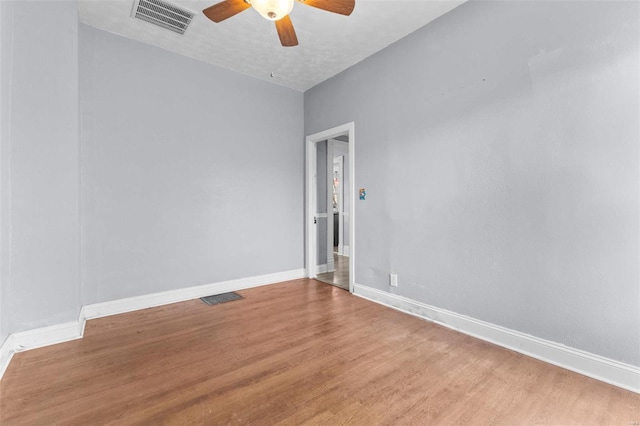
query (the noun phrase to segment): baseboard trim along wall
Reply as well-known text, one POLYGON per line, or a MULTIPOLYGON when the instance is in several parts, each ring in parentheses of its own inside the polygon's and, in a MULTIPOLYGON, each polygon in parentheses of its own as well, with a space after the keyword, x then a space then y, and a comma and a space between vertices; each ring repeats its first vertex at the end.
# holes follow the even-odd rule
POLYGON ((463 333, 498 345, 549 363, 640 394, 640 368, 529 335, 432 306, 410 299, 355 283, 354 294, 363 298, 395 309, 444 326, 463 333))
POLYGON ((1 379, 9 364, 13 356, 14 352, 13 335, 9 335, 5 340, 0 348, 0 379, 1 379))
POLYGON ((82 338, 86 321, 87 320, 170 304, 212 295, 235 291, 303 278, 307 275, 305 268, 283 272, 232 280, 139 296, 83 306, 80 312, 78 320, 66 323, 10 334, 0 348, 0 380, 6 370, 12 358, 14 353, 82 338))
POLYGON ((349 257, 350 255, 350 247, 346 245, 342 246, 338 246, 338 255, 349 257))
POLYGON ((92 319, 173 303, 194 299, 211 295, 229 292, 297 279, 304 278, 306 273, 304 269, 290 271, 232 280, 175 290, 134 297, 84 306, 83 311, 86 319, 92 319))

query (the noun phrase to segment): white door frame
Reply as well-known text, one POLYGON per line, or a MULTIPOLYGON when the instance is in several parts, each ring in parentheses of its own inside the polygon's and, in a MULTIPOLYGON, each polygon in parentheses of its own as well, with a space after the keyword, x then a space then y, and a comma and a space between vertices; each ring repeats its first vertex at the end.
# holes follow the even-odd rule
POLYGON ((349 260, 349 291, 353 294, 355 281, 355 217, 354 213, 355 195, 355 127, 354 121, 306 137, 306 168, 305 178, 306 218, 305 235, 306 245, 305 256, 306 276, 313 279, 318 275, 317 254, 317 227, 314 223, 314 216, 316 212, 317 196, 317 190, 315 182, 317 177, 317 169, 316 143, 342 136, 347 135, 349 148, 349 186, 348 190, 350 195, 348 209, 350 221, 349 232, 350 253, 349 260))

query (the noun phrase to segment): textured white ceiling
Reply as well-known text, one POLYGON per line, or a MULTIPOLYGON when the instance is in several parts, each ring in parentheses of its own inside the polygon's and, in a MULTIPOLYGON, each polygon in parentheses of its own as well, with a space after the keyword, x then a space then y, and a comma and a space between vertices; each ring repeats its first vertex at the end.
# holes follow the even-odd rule
POLYGON ((306 90, 337 74, 437 18, 464 2, 466 0, 357 0, 354 12, 348 17, 331 13, 296 2, 290 16, 295 27, 300 46, 286 48, 281 46, 273 23, 264 19, 254 9, 249 9, 221 23, 213 23, 200 12, 217 0, 169 0, 174 3, 198 13, 185 35, 180 35, 141 20, 130 17, 134 0, 80 0, 78 8, 81 23, 166 49, 170 51, 302 91, 306 90))

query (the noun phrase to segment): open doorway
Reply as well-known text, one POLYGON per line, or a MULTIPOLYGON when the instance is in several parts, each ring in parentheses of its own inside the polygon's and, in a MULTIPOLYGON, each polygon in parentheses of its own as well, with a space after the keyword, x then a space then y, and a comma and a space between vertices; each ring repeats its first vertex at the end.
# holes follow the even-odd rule
POLYGON ((348 166, 349 153, 348 148, 348 135, 343 135, 317 144, 317 158, 316 181, 318 198, 317 209, 318 213, 327 211, 326 223, 316 224, 318 237, 318 272, 317 279, 349 291, 349 247, 348 243, 349 213, 348 209, 349 201, 349 193, 344 189, 349 187, 348 166), (326 201, 321 198, 326 197, 326 201))
POLYGON ((355 191, 354 178, 354 122, 328 130, 307 137, 306 198, 306 263, 308 276, 337 286, 353 292, 355 272, 354 267, 354 227, 353 203, 355 191))

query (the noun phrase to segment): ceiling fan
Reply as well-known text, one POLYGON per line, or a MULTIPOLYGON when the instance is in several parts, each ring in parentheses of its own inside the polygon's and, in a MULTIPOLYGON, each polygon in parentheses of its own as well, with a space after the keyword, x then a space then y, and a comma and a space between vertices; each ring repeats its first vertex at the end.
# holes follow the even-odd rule
MULTIPOLYGON (((282 46, 294 46, 298 45, 297 37, 291 20, 288 16, 292 9, 294 4, 294 0, 224 0, 203 10, 204 15, 213 21, 218 23, 231 17, 251 7, 252 7, 267 20, 275 21, 276 27, 282 46)), ((355 6, 355 0, 296 0, 299 2, 319 9, 348 16, 353 10, 355 6)))

